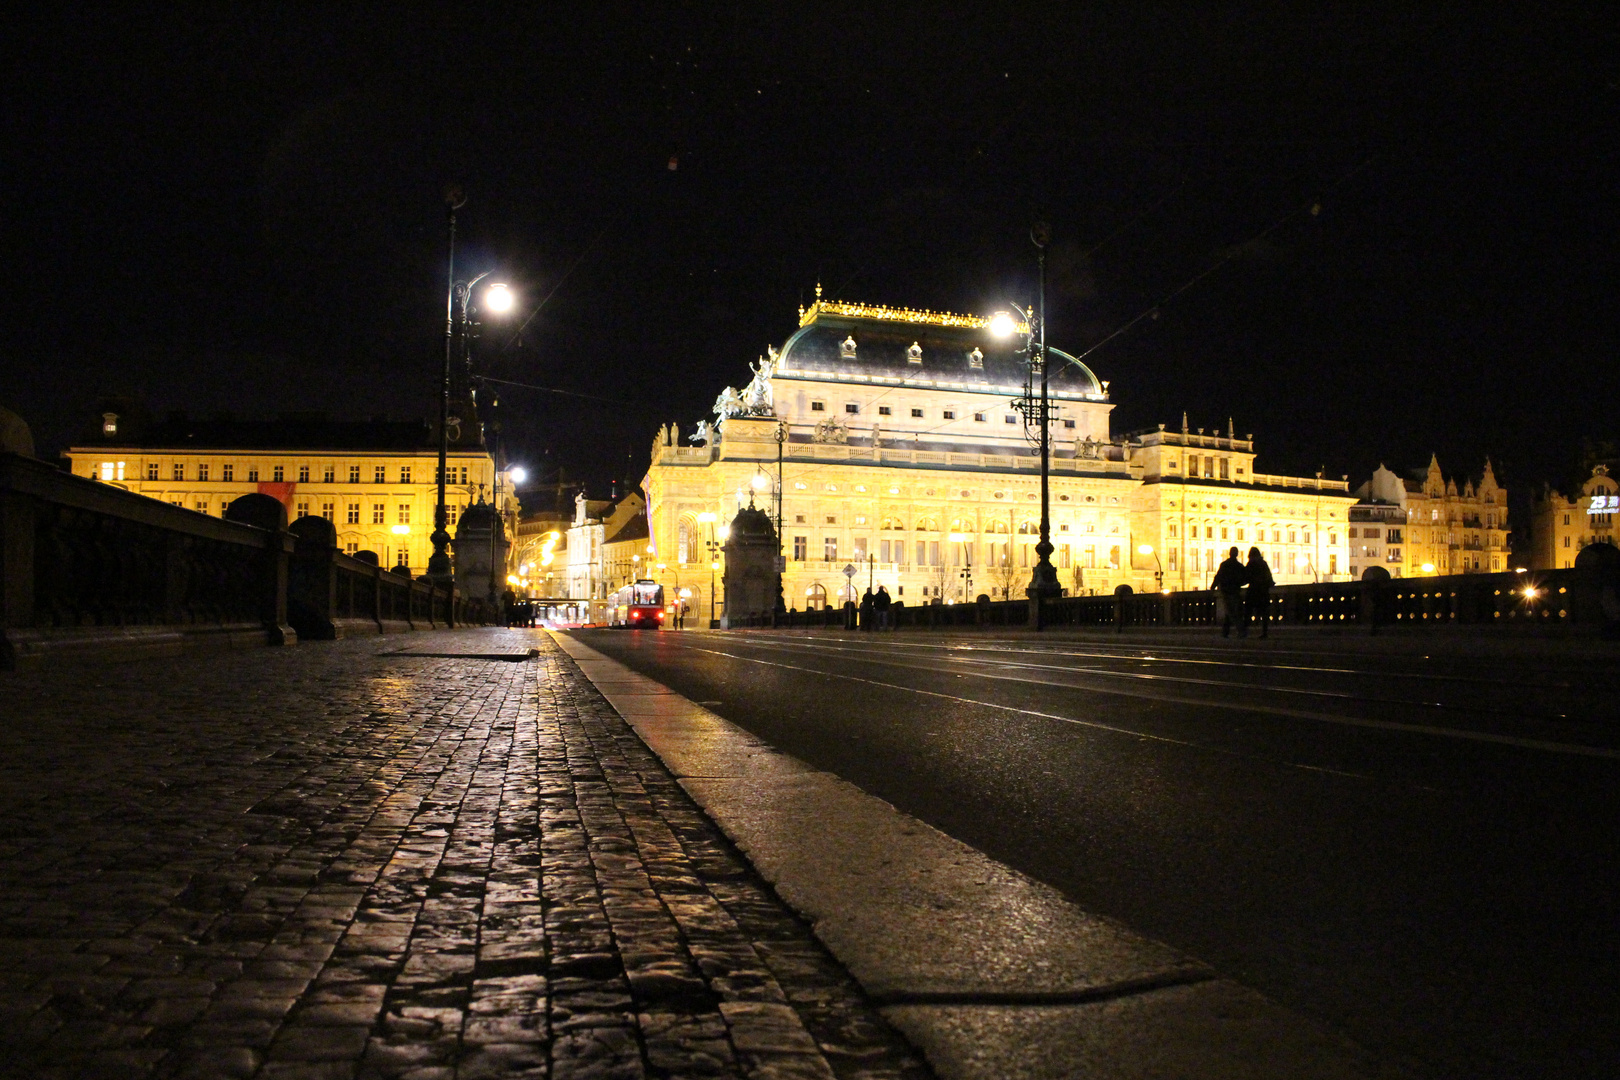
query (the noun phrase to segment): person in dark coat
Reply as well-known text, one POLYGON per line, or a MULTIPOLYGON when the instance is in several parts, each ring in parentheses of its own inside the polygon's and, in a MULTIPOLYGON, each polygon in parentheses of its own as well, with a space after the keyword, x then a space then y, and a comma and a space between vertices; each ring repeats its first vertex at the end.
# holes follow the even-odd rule
MULTIPOLYGON (((1248 620, 1258 620, 1261 626, 1261 638, 1267 637, 1269 629, 1269 592, 1276 582, 1259 548, 1251 547, 1246 568, 1247 582, 1246 603, 1248 620)), ((1242 632, 1247 635, 1247 619, 1242 632)))
POLYGON ((886 590, 886 586, 880 585, 873 601, 877 619, 877 630, 885 630, 892 629, 892 624, 890 620, 892 600, 886 590))
POLYGON ((860 628, 864 631, 870 632, 873 628, 875 607, 875 595, 869 587, 862 598, 859 606, 860 620, 860 628))
POLYGON ((1212 587, 1219 592, 1224 609, 1222 628, 1223 637, 1229 637, 1233 624, 1237 625, 1242 633, 1247 624, 1244 615, 1242 590, 1247 578, 1247 572, 1239 556, 1239 549, 1232 545, 1227 559, 1222 562, 1212 582, 1212 587))

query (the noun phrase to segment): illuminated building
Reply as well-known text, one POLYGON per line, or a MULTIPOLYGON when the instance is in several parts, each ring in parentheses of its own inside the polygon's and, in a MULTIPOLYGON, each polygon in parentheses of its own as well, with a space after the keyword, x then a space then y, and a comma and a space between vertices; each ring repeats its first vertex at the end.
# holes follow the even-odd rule
POLYGON ((1616 545, 1615 517, 1620 513, 1620 488, 1604 464, 1597 464, 1581 487, 1580 494, 1572 499, 1548 487, 1532 505, 1532 569, 1570 569, 1581 549, 1592 544, 1616 545))
MULTIPOLYGON (((1401 507, 1405 517, 1399 562, 1385 563, 1392 575, 1409 577, 1481 572, 1500 572, 1510 568, 1510 536, 1507 491, 1498 484, 1488 458, 1478 485, 1466 477, 1461 487, 1444 477, 1436 457, 1432 456, 1428 468, 1403 479, 1382 465, 1357 492, 1366 505, 1384 504, 1401 507)), ((1358 524, 1358 533, 1367 526, 1358 524)))
MULTIPOLYGON (((102 414, 98 427, 65 452, 73 473, 218 518, 237 497, 254 492, 272 495, 287 507, 289 522, 306 515, 326 518, 334 524, 340 551, 373 551, 384 568, 404 564, 416 577, 426 572, 437 501, 437 440, 435 431, 423 422, 349 422, 291 415, 276 421, 196 420, 177 415, 155 423, 109 411, 102 414)), ((447 490, 452 535, 460 513, 471 503, 492 498, 496 464, 478 440, 456 441, 449 451, 447 490)), ((502 483, 504 511, 514 521, 518 506, 509 480, 502 483)))
MULTIPOLYGON (((906 604, 1023 597, 1039 536, 1039 459, 1015 402, 1023 393, 1027 367, 1019 338, 995 337, 987 317, 824 301, 819 293, 795 334, 759 361, 748 387, 724 390, 715 404, 718 421, 686 434, 668 424, 654 441, 645 490, 656 560, 685 573, 708 564, 714 530, 751 502, 782 520, 785 603, 800 608, 842 602, 880 583, 906 604), (857 567, 852 583, 841 571, 857 567)), ((1053 445, 1051 483, 1053 562, 1067 593, 1108 593, 1120 584, 1151 590, 1161 564, 1166 588, 1203 588, 1228 547, 1261 545, 1279 583, 1348 578, 1344 528, 1351 499, 1343 481, 1256 474, 1253 440, 1187 429, 1111 435, 1108 388, 1083 363, 1052 348, 1053 445)), ((706 611, 708 582, 695 573, 680 584, 694 589, 693 609, 706 611)))

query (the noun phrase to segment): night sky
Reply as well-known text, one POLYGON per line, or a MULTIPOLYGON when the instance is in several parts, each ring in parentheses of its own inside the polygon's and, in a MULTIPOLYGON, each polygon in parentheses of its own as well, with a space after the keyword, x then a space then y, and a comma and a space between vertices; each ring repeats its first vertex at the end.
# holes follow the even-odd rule
POLYGON ((1572 475, 1585 440, 1616 439, 1620 55, 1612 11, 1525 4, 1512 15, 1455 3, 1372 17, 1320 3, 1222 11, 1133 3, 975 9, 658 5, 659 15, 590 5, 450 8, 420 20, 356 6, 213 5, 145 16, 60 7, 10 31, 3 170, 8 303, 0 400, 32 422, 44 455, 61 450, 104 394, 141 397, 157 412, 426 416, 433 412, 444 315, 444 184, 464 185, 462 268, 509 281, 524 297, 517 322, 485 326, 475 366, 491 376, 616 399, 616 405, 509 387, 500 394, 510 456, 545 475, 563 467, 603 495, 609 480, 638 480, 657 424, 699 420, 723 385, 745 382, 748 362, 789 335, 819 279, 830 297, 981 313, 1033 296, 1032 217, 1052 223, 1051 342, 1077 355, 1155 306, 1086 361, 1112 387, 1116 433, 1166 422, 1255 433, 1262 471, 1364 477, 1377 463, 1477 472, 1486 453, 1518 491, 1572 475))

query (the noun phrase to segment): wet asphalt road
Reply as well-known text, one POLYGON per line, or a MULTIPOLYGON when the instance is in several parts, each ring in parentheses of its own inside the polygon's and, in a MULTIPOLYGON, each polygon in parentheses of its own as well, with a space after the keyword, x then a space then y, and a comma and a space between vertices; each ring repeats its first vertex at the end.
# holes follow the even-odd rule
POLYGON ((1143 639, 798 632, 580 631, 581 639, 818 767, 829 770, 1067 894, 1086 909, 1118 918, 1341 1030, 1396 1066, 1433 1078, 1614 1077, 1620 1063, 1620 651, 1546 643, 1437 646, 1409 639, 1281 638, 1242 641, 1187 635, 1143 639))

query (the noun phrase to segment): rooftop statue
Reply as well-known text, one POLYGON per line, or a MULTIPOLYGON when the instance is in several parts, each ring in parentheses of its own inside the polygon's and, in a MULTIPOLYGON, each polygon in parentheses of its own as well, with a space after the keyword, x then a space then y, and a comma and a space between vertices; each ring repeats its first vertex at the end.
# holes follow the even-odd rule
POLYGON ((708 422, 699 420, 696 424, 694 430, 689 440, 695 445, 705 445, 711 440, 711 428, 708 422))
POLYGON ((750 415, 771 415, 773 411, 773 394, 771 382, 777 363, 776 352, 768 347, 770 355, 759 360, 757 364, 750 366, 755 376, 742 393, 742 401, 750 415))
POLYGON ((721 420, 727 419, 733 416, 740 415, 744 412, 744 404, 736 390, 727 386, 716 399, 713 410, 721 420))

